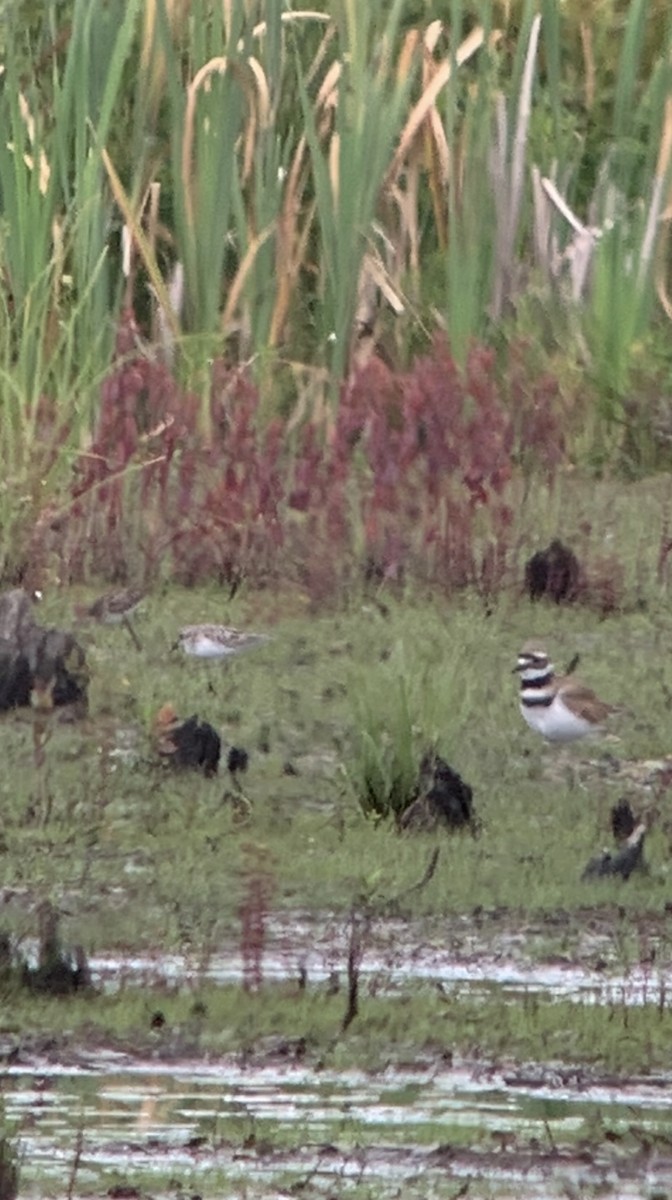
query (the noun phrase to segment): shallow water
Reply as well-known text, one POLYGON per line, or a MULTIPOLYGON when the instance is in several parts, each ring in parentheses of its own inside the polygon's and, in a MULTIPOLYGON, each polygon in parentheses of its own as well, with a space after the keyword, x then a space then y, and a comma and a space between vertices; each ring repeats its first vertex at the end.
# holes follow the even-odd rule
POLYGON ((451 1195, 450 1181, 471 1178, 515 1188, 517 1196, 556 1195, 547 1185, 600 1188, 600 1196, 635 1196, 645 1177, 648 1187, 663 1187, 672 1180, 672 1153, 646 1161, 630 1147, 629 1161, 607 1141, 589 1157, 581 1153, 580 1133, 599 1118, 615 1137, 635 1126, 641 1136, 668 1130, 672 1116, 672 1077, 634 1083, 624 1091, 598 1079, 592 1083, 549 1072, 534 1079, 467 1064, 388 1072, 373 1076, 357 1072, 314 1071, 300 1066, 241 1066, 232 1061, 162 1065, 106 1053, 72 1070, 37 1062, 8 1068, 3 1091, 7 1117, 16 1122, 23 1156, 22 1194, 56 1195, 71 1171, 82 1130, 75 1195, 112 1177, 130 1184, 140 1179, 154 1193, 178 1178, 183 1188, 253 1186, 255 1194, 276 1195, 273 1183, 310 1181, 314 1193, 339 1181, 340 1190, 366 1182, 375 1196, 410 1194, 421 1174, 426 1195, 451 1195))
MULTIPOLYGON (((444 990, 475 997, 494 988, 513 1002, 529 994, 584 1003, 642 1005, 664 1001, 668 993, 666 964, 633 963, 625 968, 616 957, 612 935, 585 932, 571 955, 535 960, 535 933, 500 929, 495 933, 475 932, 457 918, 444 938, 428 939, 421 926, 389 920, 377 922, 365 938, 360 976, 381 994, 416 985, 438 985, 444 990)), ((275 983, 304 976, 310 984, 320 984, 342 971, 347 957, 348 927, 342 922, 286 916, 268 921, 263 966, 264 978, 275 983)), ((95 983, 107 989, 176 981, 194 983, 200 979, 222 984, 239 984, 244 977, 238 937, 232 939, 199 959, 178 954, 97 954, 90 961, 95 983)), ((543 928, 536 936, 540 943, 549 937, 543 928)), ((656 946, 652 939, 646 949, 656 946)))
MULTIPOLYGON (((140 1187, 147 1195, 175 1195, 178 1183, 192 1194, 274 1197, 298 1189, 303 1196, 342 1195, 361 1187, 367 1197, 449 1197, 459 1191, 460 1181, 478 1180, 478 1197, 515 1195, 518 1200, 567 1194, 566 1188, 607 1197, 643 1196, 672 1186, 672 1076, 624 1083, 542 1063, 511 1070, 472 1062, 443 1062, 373 1075, 352 1071, 318 1070, 292 1062, 254 1064, 237 1061, 160 1063, 102 1050, 76 1056, 76 1067, 42 1059, 21 1059, 5 1069, 3 1092, 6 1115, 16 1126, 23 1160, 21 1196, 65 1194, 76 1163, 72 1195, 100 1192, 113 1183, 140 1187)), ((511 930, 481 931, 457 917, 438 937, 427 937, 426 927, 379 920, 366 938, 361 983, 379 992, 431 986, 472 997, 495 992, 513 1001, 530 994, 594 1004, 657 1002, 665 998, 665 970, 636 964, 626 970, 617 963, 612 936, 579 931, 571 955, 533 962, 531 955, 543 946, 547 930, 511 930)), ((267 980, 295 978, 304 970, 311 986, 344 969, 349 931, 342 921, 317 921, 295 914, 268 922, 263 969, 267 980)), ((242 981, 242 963, 235 938, 199 961, 176 954, 98 954, 90 961, 95 984, 107 990, 204 979, 228 984, 242 981)))

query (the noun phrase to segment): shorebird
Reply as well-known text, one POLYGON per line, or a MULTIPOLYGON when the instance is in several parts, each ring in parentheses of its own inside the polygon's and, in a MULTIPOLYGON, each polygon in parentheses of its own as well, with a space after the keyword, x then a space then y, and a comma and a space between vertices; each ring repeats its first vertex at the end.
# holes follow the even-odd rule
POLYGON ((590 689, 569 675, 557 676, 553 664, 544 648, 536 643, 528 642, 522 647, 514 672, 520 673, 520 710, 527 724, 547 740, 553 742, 568 742, 595 733, 603 732, 603 723, 615 709, 601 699, 590 689))
POLYGON ((264 644, 269 640, 267 635, 248 632, 213 624, 204 624, 185 627, 179 631, 178 639, 173 648, 181 647, 188 656, 206 659, 223 659, 237 655, 264 644))
POLYGON ((142 651, 142 645, 135 629, 130 620, 130 616, 138 607, 145 595, 144 590, 133 588, 110 591, 102 595, 89 606, 77 605, 75 611, 78 618, 83 619, 92 619, 106 625, 122 624, 126 628, 138 651, 142 651))

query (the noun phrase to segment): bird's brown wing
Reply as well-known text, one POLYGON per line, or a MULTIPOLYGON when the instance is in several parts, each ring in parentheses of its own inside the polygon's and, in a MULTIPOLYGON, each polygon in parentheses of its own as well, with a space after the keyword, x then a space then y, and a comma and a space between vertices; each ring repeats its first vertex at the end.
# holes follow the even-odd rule
POLYGON ((613 707, 599 698, 590 688, 573 678, 563 678, 561 686, 561 692, 563 701, 577 716, 595 723, 601 723, 616 710, 613 707))

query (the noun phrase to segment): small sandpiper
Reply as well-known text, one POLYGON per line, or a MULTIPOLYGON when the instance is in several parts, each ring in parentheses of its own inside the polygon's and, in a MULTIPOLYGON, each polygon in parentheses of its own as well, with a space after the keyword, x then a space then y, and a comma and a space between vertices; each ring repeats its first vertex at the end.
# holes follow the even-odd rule
POLYGON ((135 588, 126 588, 119 590, 109 591, 101 596, 89 606, 77 605, 75 609, 76 616, 83 620, 89 618, 108 625, 123 624, 131 637, 137 650, 141 651, 142 647, 138 635, 130 621, 130 616, 137 608, 146 595, 143 590, 135 588))
POLYGON ((180 631, 174 647, 180 646, 188 656, 207 659, 224 659, 244 652, 270 641, 267 635, 248 632, 213 624, 204 624, 183 627, 180 631))

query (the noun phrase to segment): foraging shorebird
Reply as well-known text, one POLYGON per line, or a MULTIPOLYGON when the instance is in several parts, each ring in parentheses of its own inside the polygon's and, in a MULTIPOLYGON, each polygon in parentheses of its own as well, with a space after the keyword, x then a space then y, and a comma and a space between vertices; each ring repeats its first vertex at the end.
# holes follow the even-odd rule
POLYGON ((144 598, 145 594, 141 589, 129 588, 107 592, 101 596, 89 606, 78 605, 75 609, 76 615, 81 619, 92 619, 106 625, 123 624, 131 637, 137 650, 141 651, 142 647, 136 631, 129 618, 144 598))
POLYGON ((248 632, 213 624, 204 624, 184 627, 179 633, 174 649, 180 646, 188 656, 207 659, 222 659, 236 655, 266 643, 269 639, 267 635, 248 632))
POLYGON ((569 675, 557 676, 554 667, 545 649, 537 643, 529 642, 522 647, 514 671, 520 674, 520 710, 527 724, 547 740, 553 742, 568 742, 603 731, 603 723, 615 709, 602 700, 590 689, 569 675))

